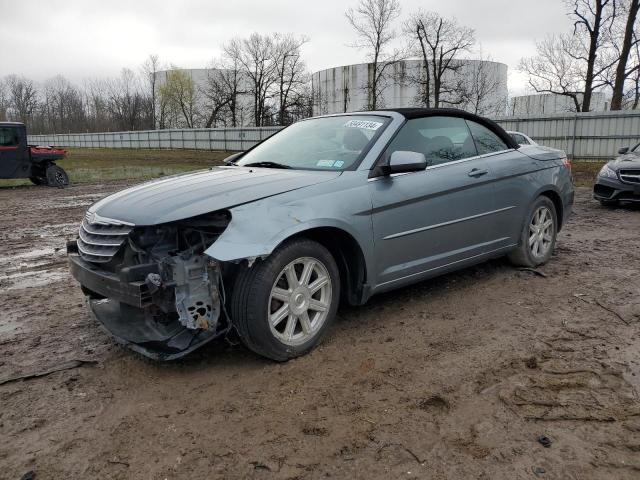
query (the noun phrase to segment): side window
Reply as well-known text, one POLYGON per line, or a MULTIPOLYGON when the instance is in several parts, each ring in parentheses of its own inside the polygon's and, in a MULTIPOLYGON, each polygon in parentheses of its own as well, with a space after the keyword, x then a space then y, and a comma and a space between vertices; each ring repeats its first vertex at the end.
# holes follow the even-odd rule
POLYGON ((428 117, 424 118, 409 120, 403 127, 387 149, 385 156, 387 162, 394 151, 410 151, 424 154, 429 166, 436 165, 472 157, 478 154, 472 137, 464 119, 453 117, 428 117))
POLYGON ((530 144, 530 143, 526 137, 522 135, 520 135, 521 142, 517 142, 522 145, 526 145, 530 144))
POLYGON ((509 148, 496 134, 484 126, 472 121, 467 121, 475 142, 476 147, 479 155, 483 155, 491 153, 503 151, 509 148))
POLYGON ((524 141, 524 137, 517 133, 511 133, 510 135, 515 142, 521 145, 522 145, 524 141))
POLYGON ((0 146, 13 146, 17 145, 17 140, 18 138, 16 130, 11 128, 0 128, 0 146))

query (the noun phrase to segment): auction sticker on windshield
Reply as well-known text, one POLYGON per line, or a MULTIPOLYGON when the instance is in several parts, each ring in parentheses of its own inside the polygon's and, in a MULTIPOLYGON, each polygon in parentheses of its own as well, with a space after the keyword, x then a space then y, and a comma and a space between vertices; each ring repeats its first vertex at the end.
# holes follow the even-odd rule
POLYGON ((355 128, 371 130, 375 131, 381 127, 384 123, 372 121, 356 120, 351 120, 345 124, 344 127, 351 128, 355 128))

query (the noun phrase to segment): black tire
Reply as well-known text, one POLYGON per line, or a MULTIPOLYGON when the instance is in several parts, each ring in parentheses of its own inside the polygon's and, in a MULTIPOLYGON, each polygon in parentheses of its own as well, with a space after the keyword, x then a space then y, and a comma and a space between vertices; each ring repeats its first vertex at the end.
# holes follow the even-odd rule
POLYGON ((50 165, 46 170, 46 175, 47 185, 54 187, 63 188, 69 185, 69 179, 67 173, 60 167, 56 165, 50 165))
POLYGON ((615 207, 619 205, 619 201, 617 200, 598 200, 600 204, 604 207, 615 207))
POLYGON ((34 177, 30 177, 30 181, 35 185, 46 185, 47 183, 47 179, 43 177, 37 176, 32 176, 34 177))
POLYGON ((558 229, 558 217, 554 203, 547 196, 540 196, 534 201, 527 214, 521 234, 518 247, 507 255, 513 265, 532 268, 545 264, 551 257, 555 248, 556 240, 558 229), (538 248, 538 255, 534 254, 535 247, 530 244, 530 239, 533 234, 533 229, 534 218, 539 212, 544 210, 548 211, 551 222, 552 221, 550 234, 551 240, 547 243, 540 241, 545 245, 538 248))
MULTIPOLYGON (((335 261, 331 254, 323 245, 309 239, 296 239, 285 243, 264 260, 259 260, 250 268, 242 267, 236 279, 230 302, 230 312, 231 320, 244 344, 250 349, 259 354, 275 361, 285 361, 306 354, 319 344, 334 320, 339 303, 340 283, 339 271, 335 261), (274 332, 270 320, 274 301, 271 297, 272 290, 281 277, 284 269, 293 263, 305 259, 315 260, 325 269, 330 280, 330 301, 326 315, 311 337, 297 345, 289 345, 280 340, 274 332)), ((288 316, 285 324, 290 321, 288 316)))

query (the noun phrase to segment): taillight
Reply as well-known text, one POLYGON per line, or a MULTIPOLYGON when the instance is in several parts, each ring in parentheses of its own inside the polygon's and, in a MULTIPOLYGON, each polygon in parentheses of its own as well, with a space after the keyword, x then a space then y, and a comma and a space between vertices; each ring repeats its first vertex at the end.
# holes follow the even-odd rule
POLYGON ((572 173, 572 164, 570 159, 566 157, 562 159, 563 163, 563 164, 567 170, 570 172, 568 173, 572 173))

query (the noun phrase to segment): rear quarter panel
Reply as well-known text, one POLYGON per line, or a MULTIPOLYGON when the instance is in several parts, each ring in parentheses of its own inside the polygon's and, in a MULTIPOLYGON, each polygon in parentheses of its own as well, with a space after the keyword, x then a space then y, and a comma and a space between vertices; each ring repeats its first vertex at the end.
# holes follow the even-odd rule
POLYGON ((495 156, 490 159, 490 166, 495 178, 495 189, 497 208, 516 207, 500 214, 498 221, 498 228, 506 232, 512 244, 518 242, 528 212, 533 201, 544 192, 555 192, 562 201, 562 212, 558 212, 565 220, 571 210, 571 206, 573 202, 573 186, 570 172, 558 156, 549 156, 542 160, 525 155, 522 151, 516 150, 503 155, 495 156))

